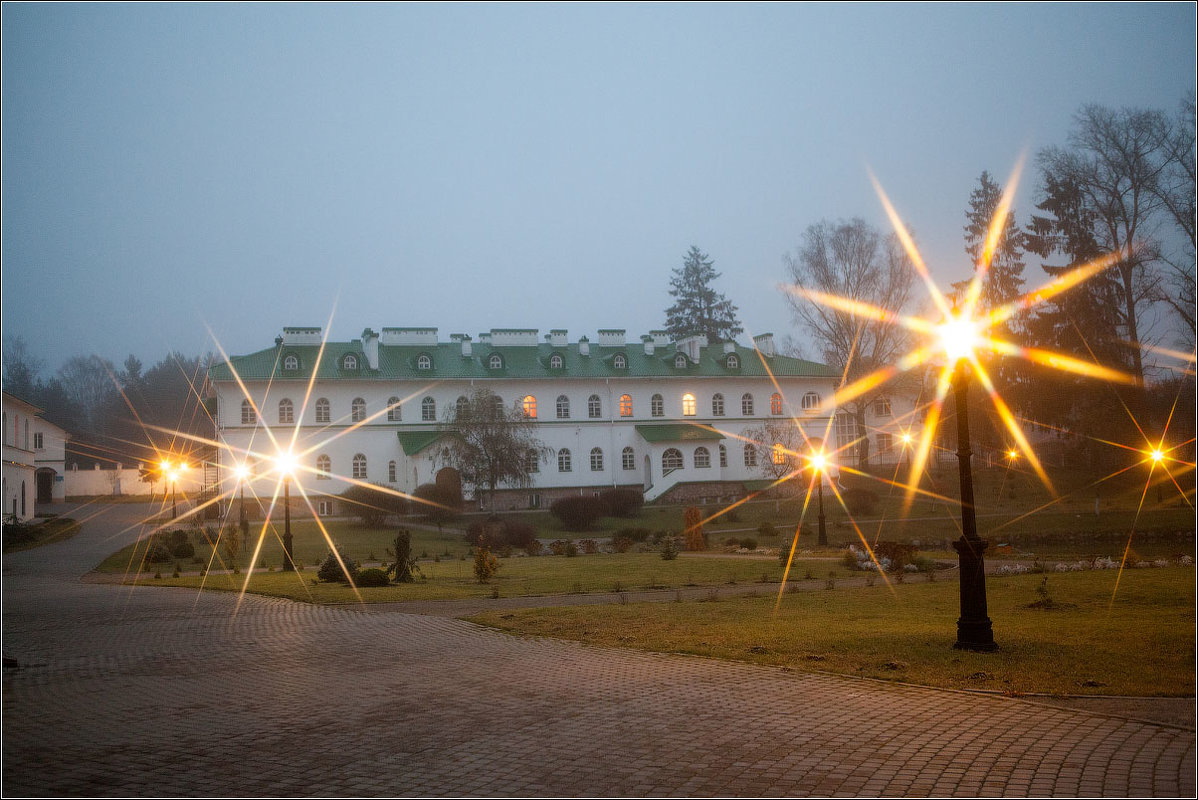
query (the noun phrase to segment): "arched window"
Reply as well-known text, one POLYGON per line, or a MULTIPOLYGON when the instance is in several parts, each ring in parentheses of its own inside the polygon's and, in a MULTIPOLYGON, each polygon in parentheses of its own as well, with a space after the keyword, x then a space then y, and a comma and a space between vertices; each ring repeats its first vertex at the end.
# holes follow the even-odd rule
POLYGON ((625 369, 627 366, 627 362, 626 357, 622 354, 616 354, 613 358, 613 367, 617 369, 625 369))
POLYGON ((750 416, 754 415, 754 400, 752 394, 747 393, 743 395, 741 400, 742 404, 742 416, 750 416))
POLYGON ((425 397, 421 403, 421 417, 422 421, 436 421, 436 404, 434 399, 430 397, 425 397))
POLYGON ((279 401, 278 408, 278 420, 280 424, 289 424, 294 422, 294 408, 291 399, 284 398, 279 401))
POLYGON ((678 449, 670 448, 663 453, 662 462, 663 473, 668 473, 683 467, 683 455, 678 449))
POLYGON ((590 452, 590 463, 591 471, 602 471, 604 468, 604 463, 603 452, 601 448, 595 447, 590 452))
POLYGON ((501 369, 503 366, 503 359, 498 353, 492 353, 488 360, 488 365, 490 369, 501 369))
POLYGON ((756 467, 757 461, 756 449, 754 445, 750 443, 751 444, 745 444, 743 450, 743 460, 745 467, 756 467))
POLYGON ((786 463, 787 459, 786 451, 781 443, 774 443, 772 450, 772 460, 775 465, 781 465, 786 463))
POLYGON ((417 357, 417 370, 431 370, 433 363, 431 357, 426 354, 422 354, 417 357))
POLYGON ((686 356, 682 354, 675 355, 674 364, 675 368, 685 368, 687 365, 687 360, 686 356))
POLYGON ((660 417, 664 416, 664 403, 662 395, 658 394, 654 394, 651 398, 651 416, 656 417, 660 417))
POLYGON ((365 420, 366 414, 366 404, 364 399, 360 398, 355 398, 351 403, 351 422, 361 422, 365 420))
POLYGON ((694 464, 697 469, 710 468, 711 464, 711 460, 710 451, 705 447, 700 446, 694 450, 694 464))
POLYGON ((469 400, 464 396, 459 396, 456 401, 455 406, 455 412, 457 417, 465 417, 469 412, 469 400))
POLYGON ((721 393, 716 393, 712 398, 712 412, 713 416, 724 416, 725 412, 724 398, 721 393))
POLYGON ((241 409, 241 422, 243 425, 250 424, 254 424, 256 421, 256 414, 253 405, 249 399, 242 400, 241 409))
POLYGON ((562 357, 558 354, 553 354, 550 358, 549 364, 551 369, 561 369, 563 366, 563 361, 562 357))
POLYGON ((354 370, 358 369, 358 358, 353 354, 346 354, 343 358, 342 367, 347 370, 354 370))
POLYGON ((539 473, 540 455, 536 449, 529 449, 526 454, 526 470, 530 473, 539 473))
POLYGON ((397 479, 397 464, 395 460, 391 460, 388 464, 388 482, 395 483, 397 479))
POLYGON ((523 414, 526 419, 537 419, 537 405, 535 396, 531 395, 526 395, 522 401, 522 406, 523 414))
POLYGON ((735 354, 729 354, 726 359, 726 367, 729 369, 739 369, 739 357, 735 354))
POLYGON ((622 451, 622 468, 625 470, 633 470, 636 468, 635 459, 635 450, 631 447, 625 447, 622 451))
POLYGON ((770 411, 771 415, 781 415, 783 412, 783 403, 782 396, 778 393, 773 393, 770 398, 770 411))
POLYGON ((804 411, 818 411, 821 406, 821 399, 820 395, 814 392, 806 392, 802 398, 802 407, 804 411))
POLYGON ((292 354, 288 354, 283 361, 283 366, 284 370, 293 371, 299 369, 299 361, 298 357, 292 354))
POLYGON ((392 422, 397 422, 402 421, 401 399, 397 397, 393 396, 388 399, 387 421, 392 422))
POLYGON ((683 413, 684 416, 694 416, 696 413, 696 399, 694 395, 690 393, 684 394, 682 399, 683 413))
POLYGON ((331 460, 329 456, 322 454, 317 457, 316 462, 316 479, 321 480, 328 480, 331 476, 331 460))
POLYGON ((569 449, 563 448, 558 451, 558 466, 559 472, 571 472, 572 467, 571 462, 571 454, 569 449))
POLYGON ((329 423, 331 420, 330 402, 325 398, 319 398, 315 404, 315 418, 317 423, 329 423))
POLYGON ((727 457, 727 450, 725 444, 719 444, 719 466, 722 468, 727 468, 728 464, 727 457))
POLYGON ((599 395, 593 394, 588 399, 588 418, 601 418, 601 401, 599 395))
POLYGON ((630 395, 625 394, 620 396, 619 403, 620 413, 621 417, 631 417, 633 414, 633 410, 632 399, 630 395))
POLYGON ((556 400, 556 415, 558 419, 568 419, 570 416, 570 405, 568 397, 564 395, 559 395, 556 400))
POLYGON ((363 480, 367 478, 367 460, 365 455, 359 453, 354 456, 352 460, 352 478, 359 480, 363 480))

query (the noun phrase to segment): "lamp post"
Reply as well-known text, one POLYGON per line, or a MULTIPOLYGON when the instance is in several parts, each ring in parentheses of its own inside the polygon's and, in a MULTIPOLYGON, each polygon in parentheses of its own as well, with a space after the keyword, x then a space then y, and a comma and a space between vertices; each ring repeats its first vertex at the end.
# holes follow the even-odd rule
POLYGON ((826 468, 827 460, 821 448, 810 457, 810 462, 815 474, 817 482, 818 508, 818 533, 817 544, 825 547, 828 543, 823 501, 823 474, 826 468))
POLYGON ((244 544, 248 544, 248 521, 246 513, 245 499, 244 494, 246 481, 249 476, 249 467, 244 463, 237 467, 235 473, 238 479, 240 492, 239 509, 239 526, 244 544))
POLYGON ((164 488, 164 500, 165 498, 165 489, 169 486, 172 506, 172 520, 177 518, 177 509, 175 495, 175 479, 176 475, 172 463, 169 459, 165 459, 160 462, 160 470, 166 485, 164 488))
POLYGON ((293 559, 290 507, 290 480, 294 465, 294 458, 290 452, 280 453, 277 461, 279 470, 282 475, 284 487, 284 512, 283 559, 282 571, 294 571, 295 567, 293 559))

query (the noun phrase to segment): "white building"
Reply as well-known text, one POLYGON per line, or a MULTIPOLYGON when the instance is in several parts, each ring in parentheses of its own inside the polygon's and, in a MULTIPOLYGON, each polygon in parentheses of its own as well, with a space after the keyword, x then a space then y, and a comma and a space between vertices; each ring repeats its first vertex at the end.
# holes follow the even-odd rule
POLYGON ((64 430, 42 418, 40 408, 7 392, 3 392, 3 513, 24 521, 35 516, 35 503, 63 502, 64 498, 64 479, 65 451, 68 435, 64 430))
POLYGON ((744 495, 747 484, 763 480, 757 449, 740 438, 770 419, 799 419, 808 435, 822 436, 833 410, 826 407, 840 376, 824 365, 777 354, 771 333, 755 337, 753 348, 730 342, 709 344, 703 335, 672 342, 660 331, 628 343, 624 330, 600 330, 594 343, 585 336, 570 343, 565 330, 553 330, 541 340, 536 329, 493 329, 477 339, 457 333, 440 342, 436 328, 366 329, 358 340, 322 343, 321 328, 286 328, 273 347, 214 366, 209 374, 212 393, 217 397, 221 469, 231 490, 235 468, 246 459, 265 473, 270 456, 296 436, 293 450, 301 462, 297 478, 323 514, 335 511, 334 498, 348 486, 342 477, 382 484, 409 493, 444 469, 444 424, 458 401, 482 386, 537 421, 537 436, 553 453, 534 475, 532 488, 503 492, 496 505, 503 508, 541 507, 564 495, 635 486, 643 490, 647 501, 658 499, 695 501, 744 495))

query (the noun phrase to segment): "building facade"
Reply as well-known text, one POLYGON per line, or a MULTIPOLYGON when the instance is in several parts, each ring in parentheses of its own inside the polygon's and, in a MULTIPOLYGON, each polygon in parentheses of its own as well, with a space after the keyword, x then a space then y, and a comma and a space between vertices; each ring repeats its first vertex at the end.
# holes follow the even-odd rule
POLYGON ((212 367, 209 384, 216 399, 221 471, 230 489, 236 467, 246 462, 254 474, 269 474, 272 454, 289 446, 300 462, 294 478, 322 513, 335 513, 335 497, 353 480, 381 484, 406 493, 434 480, 446 464, 446 425, 458 403, 484 387, 536 423, 536 433, 549 455, 537 461, 530 488, 504 490, 497 499, 498 508, 538 508, 563 495, 589 493, 612 487, 639 487, 647 500, 744 494, 746 484, 762 481, 761 448, 746 440, 768 420, 798 419, 809 435, 822 436, 834 410, 827 405, 838 382, 838 373, 823 365, 777 354, 771 334, 756 337, 751 348, 732 342, 708 343, 703 335, 672 342, 660 331, 627 342, 624 330, 601 330, 593 343, 586 335, 571 343, 563 329, 540 338, 536 329, 494 329, 477 339, 458 333, 441 342, 436 328, 384 328, 348 342, 325 342, 320 328, 286 328, 273 347, 212 367))
POLYGON ((3 513, 24 521, 35 516, 35 505, 61 502, 65 499, 64 482, 65 453, 68 435, 64 430, 42 418, 40 408, 7 392, 3 392, 3 513))

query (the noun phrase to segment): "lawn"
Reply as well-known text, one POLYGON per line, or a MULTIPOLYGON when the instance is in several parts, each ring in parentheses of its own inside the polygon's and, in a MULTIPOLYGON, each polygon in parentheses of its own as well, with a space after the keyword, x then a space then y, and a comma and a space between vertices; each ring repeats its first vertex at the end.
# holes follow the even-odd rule
POLYGON ((776 609, 777 596, 720 600, 563 607, 486 612, 471 620, 513 633, 571 639, 596 645, 691 654, 777 666, 798 671, 820 671, 951 688, 992 690, 1008 693, 1193 696, 1195 689, 1195 575, 1193 567, 1125 570, 1115 594, 1116 570, 988 578, 989 613, 1000 650, 990 655, 953 650, 959 605, 957 581, 947 580, 785 593, 776 609), (1040 590, 1044 580, 1053 608, 1036 607, 1044 598, 1040 590))

